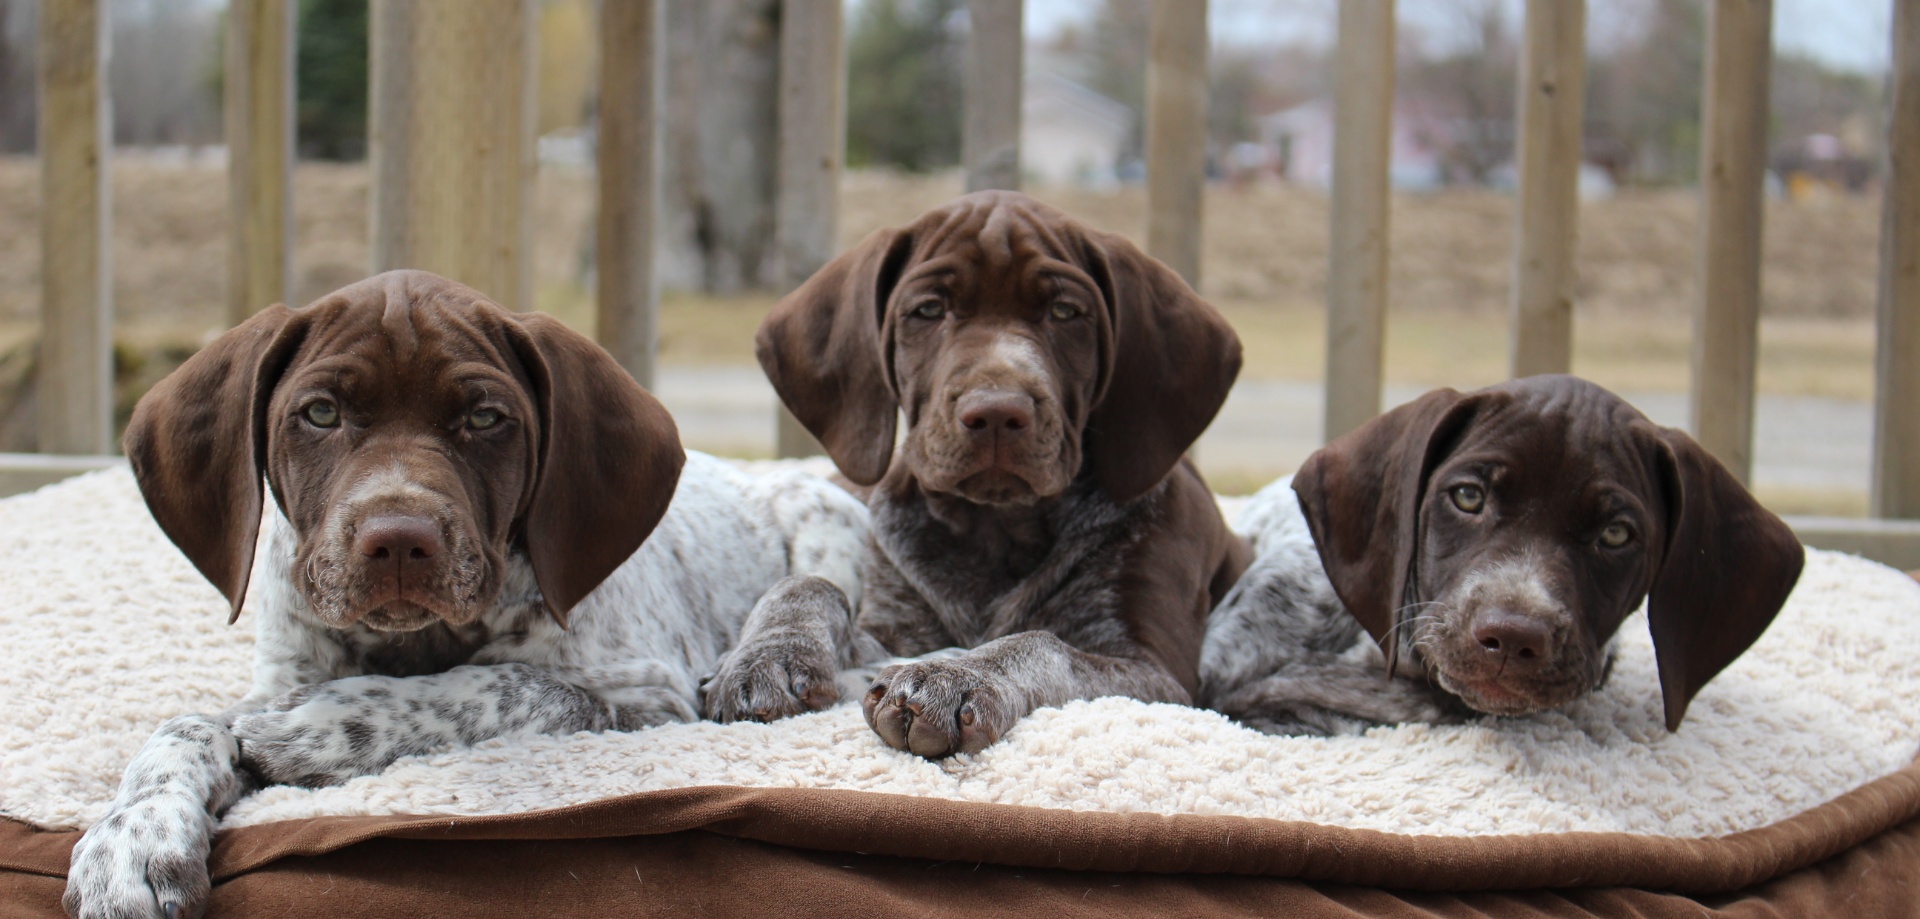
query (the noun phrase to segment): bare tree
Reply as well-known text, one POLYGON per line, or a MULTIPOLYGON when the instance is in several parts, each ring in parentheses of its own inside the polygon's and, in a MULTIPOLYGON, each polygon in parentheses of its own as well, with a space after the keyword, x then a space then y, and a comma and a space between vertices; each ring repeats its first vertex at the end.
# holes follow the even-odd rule
POLYGON ((116 143, 137 145, 217 143, 221 135, 221 118, 216 88, 220 62, 218 10, 207 5, 166 0, 114 0, 109 7, 112 49, 109 78, 116 143))
POLYGON ((668 55, 667 100, 668 132, 665 151, 662 277, 667 286, 723 293, 775 285, 772 239, 777 133, 779 0, 712 0, 706 3, 667 3, 668 55))
POLYGON ((1444 155, 1446 171, 1453 180, 1484 184, 1494 169, 1513 157, 1518 49, 1502 0, 1448 0, 1443 7, 1454 20, 1451 31, 1460 37, 1459 43, 1434 60, 1417 57, 1404 64, 1403 94, 1408 101, 1424 107, 1427 115, 1444 121, 1448 126, 1444 155))
POLYGON ((29 153, 36 147, 35 124, 37 104, 35 38, 37 31, 37 2, 33 0, 0 0, 0 153, 29 153))

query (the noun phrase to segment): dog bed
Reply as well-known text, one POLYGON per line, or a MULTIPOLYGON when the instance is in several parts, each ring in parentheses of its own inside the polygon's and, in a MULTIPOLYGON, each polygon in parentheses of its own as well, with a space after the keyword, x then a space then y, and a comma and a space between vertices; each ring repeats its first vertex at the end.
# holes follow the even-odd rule
MULTIPOLYGON (((745 912, 785 894, 863 910, 965 908, 973 885, 1013 889, 1011 904, 1108 914, 1137 894, 1160 909, 1298 909, 1319 902, 1337 915, 1414 915, 1474 903, 1501 914, 1686 907, 1820 902, 1835 886, 1916 909, 1920 853, 1920 585, 1899 572, 1850 556, 1813 550, 1798 588, 1766 636, 1697 697, 1679 733, 1666 733, 1644 621, 1629 620, 1606 688, 1556 713, 1456 726, 1400 726, 1342 738, 1268 738, 1198 709, 1106 698, 1039 711, 982 754, 933 763, 883 747, 851 704, 769 725, 675 725, 650 730, 504 741, 403 760, 383 773, 324 790, 267 788, 228 813, 213 857, 219 895, 258 909, 303 899, 322 875, 343 895, 314 912, 332 914, 364 894, 368 915, 429 906, 458 885, 477 914, 567 903, 734 904, 745 912), (777 869, 796 886, 734 883, 738 872, 777 869)), ((177 713, 216 711, 245 693, 251 664, 249 622, 226 627, 222 601, 151 523, 128 471, 113 468, 0 502, 0 869, 0 895, 53 915, 72 839, 105 811, 125 763, 159 722, 177 713)))

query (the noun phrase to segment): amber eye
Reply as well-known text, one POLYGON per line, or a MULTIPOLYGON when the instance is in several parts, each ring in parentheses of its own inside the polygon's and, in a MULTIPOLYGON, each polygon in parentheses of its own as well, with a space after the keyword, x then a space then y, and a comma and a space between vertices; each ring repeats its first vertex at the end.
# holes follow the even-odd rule
POLYGON ((1602 529, 1599 536, 1600 544, 1608 548, 1619 548, 1632 541, 1632 530, 1623 523, 1613 523, 1602 529))
POLYGON ((1481 486, 1473 484, 1462 484, 1451 489, 1449 495, 1453 504, 1461 511, 1470 514, 1477 514, 1483 509, 1485 502, 1485 494, 1481 486))
POLYGON ((912 315, 924 319, 937 320, 945 317, 946 311, 944 303, 937 299, 929 299, 918 304, 912 311, 912 315))
POLYGON ((471 411, 467 419, 467 427, 476 430, 485 430, 496 426, 502 419, 502 413, 495 409, 482 407, 471 411))
POLYGON ((340 414, 337 405, 331 401, 322 399, 315 401, 307 406, 302 413, 308 422, 319 428, 334 428, 339 424, 340 414))
POLYGON ((1054 302, 1049 309, 1049 314, 1054 320, 1064 321, 1073 319, 1080 315, 1080 311, 1073 304, 1065 302, 1054 302))

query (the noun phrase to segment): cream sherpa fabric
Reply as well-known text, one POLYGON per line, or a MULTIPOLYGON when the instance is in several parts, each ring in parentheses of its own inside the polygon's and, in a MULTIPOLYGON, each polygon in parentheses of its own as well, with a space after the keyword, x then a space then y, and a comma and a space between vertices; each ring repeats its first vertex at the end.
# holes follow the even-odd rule
MULTIPOLYGON (((1558 713, 1453 727, 1405 726, 1334 739, 1268 738, 1205 711, 1110 698, 1039 711, 984 753, 935 764, 886 748, 871 736, 853 705, 769 725, 679 725, 638 732, 503 741, 401 761, 384 773, 325 790, 269 788, 234 807, 226 826, 326 815, 514 813, 648 790, 707 784, 839 788, 1068 809, 1239 815, 1301 820, 1402 833, 1452 835, 1608 830, 1687 837, 1726 834, 1779 821, 1907 764, 1920 738, 1920 586, 1896 571, 1852 557, 1813 551, 1799 588, 1764 639, 1698 696, 1680 733, 1666 734, 1644 619, 1628 620, 1617 665, 1607 689, 1558 713)), ((158 532, 125 469, 90 474, 0 503, 0 813, 49 827, 83 826, 102 815, 124 765, 155 725, 175 713, 216 711, 242 695, 248 683, 250 623, 227 628, 220 598, 158 532)))

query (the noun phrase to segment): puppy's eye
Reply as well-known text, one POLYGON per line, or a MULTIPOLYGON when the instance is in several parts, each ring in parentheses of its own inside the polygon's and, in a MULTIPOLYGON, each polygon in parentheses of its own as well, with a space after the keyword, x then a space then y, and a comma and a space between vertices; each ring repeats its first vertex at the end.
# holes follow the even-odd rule
POLYGON ((496 409, 482 407, 471 410, 466 423, 468 427, 474 430, 485 430, 496 426, 503 418, 502 413, 496 409))
POLYGON ((1623 523, 1613 523, 1602 529, 1599 536, 1599 541, 1602 546, 1609 548, 1619 548, 1624 546, 1632 540, 1632 530, 1623 523))
POLYGON ((1485 492, 1479 485, 1471 484, 1462 484, 1451 489, 1449 495, 1453 504, 1461 511, 1470 514, 1477 514, 1483 509, 1485 501, 1485 492))
POLYGON ((302 414, 309 423, 319 428, 334 428, 339 424, 340 414, 337 405, 331 401, 322 399, 311 403, 303 410, 302 414))
POLYGON ((1063 302, 1054 302, 1049 309, 1049 314, 1054 320, 1063 321, 1070 320, 1080 315, 1079 309, 1071 303, 1063 302))
POLYGON ((935 320, 943 318, 946 313, 945 303, 937 299, 930 299, 917 304, 912 312, 913 316, 924 319, 935 320))

